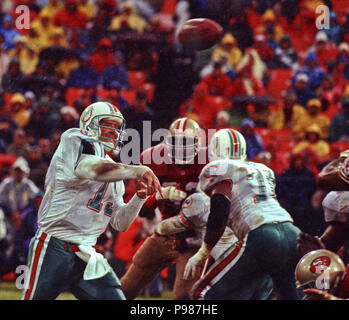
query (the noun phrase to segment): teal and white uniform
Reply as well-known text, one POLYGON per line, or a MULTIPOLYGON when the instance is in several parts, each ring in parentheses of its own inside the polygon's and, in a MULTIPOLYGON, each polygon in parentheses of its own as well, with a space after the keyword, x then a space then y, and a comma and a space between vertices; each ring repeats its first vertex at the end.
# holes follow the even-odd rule
MULTIPOLYGON (((123 181, 108 183, 78 178, 74 171, 80 160, 88 158, 92 160, 106 158, 102 144, 84 131, 73 127, 62 134, 60 143, 51 161, 45 180, 45 193, 38 214, 38 232, 31 242, 28 260, 29 271, 27 275, 27 287, 23 294, 23 299, 55 299, 63 290, 70 290, 77 298, 86 299, 125 299, 120 287, 119 280, 104 258, 93 249, 98 237, 103 233, 109 223, 117 230, 124 231, 119 229, 119 222, 125 215, 126 206, 123 200, 124 188, 123 181), (88 274, 92 256, 100 263, 96 265, 99 269, 99 276, 88 274), (89 152, 83 152, 88 144, 89 152)), ((127 209, 132 210, 132 202, 127 209)), ((143 201, 139 197, 137 201, 143 201)))
POLYGON ((271 276, 279 299, 298 299, 295 283, 294 274, 295 267, 298 260, 296 242, 299 231, 293 224, 293 220, 286 210, 281 207, 275 196, 275 179, 273 171, 263 164, 239 160, 214 160, 204 167, 199 178, 199 188, 205 192, 211 187, 221 181, 231 181, 231 194, 232 194, 229 218, 227 224, 241 242, 247 235, 246 245, 238 259, 234 259, 234 249, 227 252, 217 260, 217 267, 213 270, 209 270, 207 277, 202 279, 196 285, 194 296, 206 299, 259 299, 254 294, 259 290, 264 291, 263 285, 267 287, 271 276))

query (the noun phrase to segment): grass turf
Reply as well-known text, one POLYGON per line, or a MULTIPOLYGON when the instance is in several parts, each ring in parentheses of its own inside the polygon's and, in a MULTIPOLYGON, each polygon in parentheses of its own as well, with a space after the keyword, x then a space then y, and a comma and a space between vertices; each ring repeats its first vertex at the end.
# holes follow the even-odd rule
MULTIPOLYGON (((1 282, 0 283, 0 300, 20 300, 21 298, 21 291, 17 289, 14 282, 8 281, 3 281, 1 282)), ((157 298, 150 297, 148 293, 147 292, 145 296, 141 296, 136 299, 137 300, 171 300, 172 292, 168 290, 164 290, 164 291, 161 296, 162 297, 155 297, 157 298)), ((72 294, 68 292, 64 292, 59 295, 56 300, 77 300, 72 294)))

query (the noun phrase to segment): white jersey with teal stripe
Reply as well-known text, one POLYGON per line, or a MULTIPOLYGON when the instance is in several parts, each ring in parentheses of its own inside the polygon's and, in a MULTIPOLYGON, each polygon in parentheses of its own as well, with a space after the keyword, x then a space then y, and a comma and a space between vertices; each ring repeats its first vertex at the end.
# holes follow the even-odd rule
POLYGON ((123 200, 124 188, 123 182, 107 183, 93 181, 79 178, 75 175, 74 170, 78 163, 82 158, 89 157, 92 159, 105 157, 103 146, 99 141, 88 135, 85 131, 75 128, 68 130, 62 134, 60 143, 55 153, 52 158, 45 180, 45 193, 38 214, 38 224, 40 229, 49 234, 62 240, 73 242, 80 244, 94 245, 99 235, 104 232, 109 222, 111 216, 116 209, 124 204, 123 200), (83 140, 92 143, 95 155, 83 154, 83 140))
POLYGON ((239 160, 217 160, 211 162, 204 167, 199 178, 199 189, 205 192, 212 186, 221 181, 227 180, 232 183, 232 197, 228 224, 240 240, 243 235, 265 223, 280 222, 288 221, 293 222, 291 217, 286 210, 282 208, 276 198, 275 191, 275 179, 274 172, 269 168, 263 164, 239 160))
MULTIPOLYGON (((207 220, 209 215, 210 207, 210 198, 202 192, 198 192, 188 196, 182 206, 181 210, 177 217, 180 224, 189 230, 191 229, 195 231, 196 237, 194 238, 187 238, 186 240, 189 245, 193 243, 200 246, 205 236, 207 220)), ((221 255, 229 248, 237 242, 238 240, 231 229, 228 227, 226 227, 225 231, 218 243, 215 246, 211 252, 211 256, 216 259, 221 255)))

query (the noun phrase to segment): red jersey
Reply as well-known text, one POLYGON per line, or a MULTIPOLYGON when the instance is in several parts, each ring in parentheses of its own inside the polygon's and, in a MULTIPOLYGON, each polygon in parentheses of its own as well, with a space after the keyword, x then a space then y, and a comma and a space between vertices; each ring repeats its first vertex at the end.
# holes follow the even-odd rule
MULTIPOLYGON (((202 169, 208 163, 207 148, 201 148, 195 158, 193 164, 187 165, 182 165, 174 164, 167 152, 166 145, 162 143, 146 150, 141 154, 140 159, 141 164, 150 167, 158 178, 163 187, 172 186, 176 186, 180 189, 186 192, 188 196, 195 192, 198 183, 198 179, 202 169), (164 159, 163 163, 157 165, 153 158, 153 155, 159 155, 159 158, 164 159)), ((177 215, 182 204, 164 200, 157 203, 162 215, 162 219, 164 219, 177 215)))

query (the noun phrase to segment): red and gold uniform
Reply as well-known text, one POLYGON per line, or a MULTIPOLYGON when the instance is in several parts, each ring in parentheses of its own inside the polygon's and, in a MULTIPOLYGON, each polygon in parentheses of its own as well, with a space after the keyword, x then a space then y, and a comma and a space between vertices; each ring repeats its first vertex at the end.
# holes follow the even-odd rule
MULTIPOLYGON (((176 262, 176 278, 173 290, 173 299, 189 299, 189 293, 193 285, 197 279, 189 280, 183 280, 182 276, 187 260, 197 251, 198 247, 189 247, 185 241, 185 236, 193 236, 193 234, 180 234, 176 236, 161 236, 155 233, 147 239, 134 256, 132 264, 125 274, 121 279, 122 289, 127 299, 134 299, 156 276, 161 270, 175 262, 176 262)), ((160 144, 146 150, 141 155, 140 162, 152 169, 163 187, 174 186, 184 191, 189 195, 195 192, 198 182, 198 178, 202 169, 207 163, 208 159, 207 154, 207 148, 198 148, 192 161, 188 164, 183 163, 178 164, 172 156, 167 143, 160 143, 160 144)), ((178 201, 161 200, 157 201, 155 196, 151 196, 146 202, 141 210, 140 215, 146 217, 150 217, 154 216, 156 208, 159 208, 163 220, 178 214, 182 203, 178 201)), ((188 121, 187 118, 176 119, 175 125, 184 132, 188 121)))

